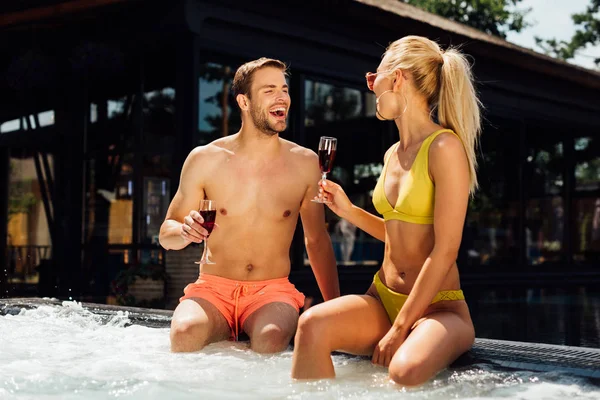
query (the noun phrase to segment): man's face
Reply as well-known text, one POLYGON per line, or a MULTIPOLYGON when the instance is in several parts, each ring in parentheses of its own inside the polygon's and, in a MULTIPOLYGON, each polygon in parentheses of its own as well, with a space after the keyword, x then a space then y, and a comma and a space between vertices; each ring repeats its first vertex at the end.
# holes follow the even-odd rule
POLYGON ((283 132, 287 127, 286 121, 291 101, 288 91, 288 86, 283 71, 273 67, 266 67, 259 70, 254 73, 252 85, 250 91, 250 115, 255 125, 259 130, 268 135, 274 135, 283 132))

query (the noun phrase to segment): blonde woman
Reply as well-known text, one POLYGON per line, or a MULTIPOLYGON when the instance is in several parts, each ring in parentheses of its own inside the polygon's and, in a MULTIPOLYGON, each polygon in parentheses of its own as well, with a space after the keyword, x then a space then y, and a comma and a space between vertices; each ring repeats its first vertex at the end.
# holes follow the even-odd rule
POLYGON ((301 316, 295 339, 292 378, 303 379, 333 378, 335 373, 331 358, 332 351, 372 356, 372 362, 389 368, 389 377, 397 383, 406 386, 415 386, 424 383, 472 347, 475 336, 474 328, 463 293, 460 289, 459 275, 456 263, 469 197, 477 187, 475 146, 480 132, 480 111, 469 63, 457 49, 442 50, 436 43, 424 37, 408 36, 394 42, 388 47, 376 72, 366 74, 367 86, 377 95, 377 115, 380 120, 393 120, 397 126, 400 140, 385 153, 383 170, 373 194, 373 203, 382 217, 373 215, 353 205, 339 185, 327 180, 321 186, 319 196, 331 201, 330 210, 386 244, 383 263, 365 295, 348 295, 314 306, 301 316), (437 110, 437 122, 431 117, 437 110))

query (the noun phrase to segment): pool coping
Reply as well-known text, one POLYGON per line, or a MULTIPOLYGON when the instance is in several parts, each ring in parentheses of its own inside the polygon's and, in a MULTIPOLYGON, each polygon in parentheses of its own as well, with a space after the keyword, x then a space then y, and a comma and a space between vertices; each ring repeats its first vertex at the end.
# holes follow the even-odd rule
MULTIPOLYGON (((479 363, 486 363, 505 368, 542 372, 555 372, 600 380, 600 349, 595 348, 524 342, 481 338, 477 338, 471 350, 459 358, 451 367, 461 367, 479 363)), ((137 324, 157 328, 169 328, 173 311, 167 310, 107 305, 92 303, 79 303, 85 309, 107 319, 111 318, 120 311, 128 313, 128 317, 132 324, 137 324)), ((32 309, 44 305, 62 305, 63 301, 57 299, 43 298, 12 298, 8 299, 0 299, 0 317, 9 314, 16 315, 23 309, 32 309)))

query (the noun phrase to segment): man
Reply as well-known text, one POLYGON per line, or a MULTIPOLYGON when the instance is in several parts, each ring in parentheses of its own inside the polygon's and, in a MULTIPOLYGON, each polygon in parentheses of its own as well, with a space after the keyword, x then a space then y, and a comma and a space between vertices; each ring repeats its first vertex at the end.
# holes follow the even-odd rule
POLYGON ((335 259, 330 239, 325 227, 323 205, 309 201, 317 195, 320 176, 317 156, 314 152, 278 137, 286 128, 286 120, 290 106, 285 64, 278 60, 262 58, 242 65, 236 72, 232 88, 242 116, 242 126, 239 132, 192 150, 183 165, 179 188, 171 203, 160 231, 160 243, 167 250, 179 250, 193 242, 199 243, 207 239, 207 231, 200 225, 204 222, 197 210, 200 198, 216 201, 218 225, 210 235, 210 258, 216 264, 203 264, 197 281, 188 285, 173 315, 171 327, 171 350, 175 352, 196 351, 213 342, 237 336, 243 329, 249 336, 251 349, 261 353, 273 353, 285 350, 296 330, 299 311, 305 299, 288 280, 290 269, 289 251, 299 214, 304 228, 306 249, 324 300, 339 297, 339 285, 335 259))

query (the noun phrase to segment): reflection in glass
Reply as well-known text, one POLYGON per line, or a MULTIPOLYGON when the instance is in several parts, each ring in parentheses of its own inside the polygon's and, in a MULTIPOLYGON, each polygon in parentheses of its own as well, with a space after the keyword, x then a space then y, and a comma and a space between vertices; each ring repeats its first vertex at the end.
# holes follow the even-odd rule
POLYGON ((564 156, 562 139, 560 136, 535 134, 532 130, 528 137, 527 157, 524 167, 525 178, 524 182, 528 197, 526 205, 525 239, 527 264, 535 265, 547 262, 557 262, 561 260, 564 249, 564 227, 565 223, 564 200, 564 156))
MULTIPOLYGON (((18 283, 37 284, 39 279, 38 268, 43 261, 52 258, 52 247, 46 214, 41 193, 40 184, 32 155, 14 152, 10 160, 8 224, 7 230, 8 236, 7 258, 6 263, 9 283, 18 283)), ((53 167, 53 157, 49 155, 48 160, 51 171, 53 167)), ((46 185, 45 178, 41 185, 46 185)))
POLYGON ((363 92, 365 105, 364 108, 365 116, 370 117, 372 117, 376 116, 376 95, 372 92, 363 92))
POLYGON ((132 232, 133 206, 134 136, 132 120, 133 116, 132 109, 135 96, 131 94, 117 99, 107 99, 93 102, 90 106, 95 112, 89 116, 90 120, 90 133, 87 145, 90 157, 86 162, 87 203, 85 209, 86 225, 85 234, 86 242, 95 243, 102 247, 108 244, 131 244, 133 239, 132 232), (91 118, 95 118, 96 122, 92 124, 91 118), (106 240, 105 245, 99 244, 106 240))
POLYGON ((305 126, 312 126, 324 122, 338 121, 360 117, 363 113, 362 96, 359 90, 341 87, 336 86, 329 84, 307 80, 305 83, 305 105, 306 109, 305 126))
POLYGON ((215 63, 205 63, 200 67, 199 88, 199 107, 198 132, 195 141, 195 145, 201 145, 206 144, 218 138, 238 132, 241 126, 241 118, 239 109, 231 91, 231 85, 235 70, 229 66, 215 63))
POLYGON ((519 148, 511 141, 505 140, 505 132, 515 131, 513 122, 499 120, 485 126, 481 141, 481 151, 479 155, 479 169, 478 174, 480 187, 470 202, 468 210, 459 259, 459 265, 515 265, 519 254, 518 191, 518 163, 510 161, 518 158, 519 148))
MULTIPOLYGON (((337 144, 335 165, 328 178, 342 185, 346 193, 354 204, 370 212, 375 213, 371 200, 371 195, 382 167, 383 154, 392 143, 385 143, 386 136, 384 134, 386 126, 374 118, 374 97, 372 93, 329 83, 306 80, 305 85, 305 107, 306 147, 317 150, 321 136, 333 136, 340 140, 337 144), (356 151, 357 143, 360 143, 361 151, 356 151)), ((334 249, 338 265, 379 265, 383 257, 384 244, 337 216, 326 207, 326 221, 334 249)), ((309 264, 305 254, 305 265, 309 264)))
POLYGON ((600 141, 590 137, 581 137, 574 140, 575 157, 575 194, 573 202, 573 218, 575 218, 573 244, 573 260, 577 262, 592 262, 597 263, 600 259, 600 155, 600 141))

